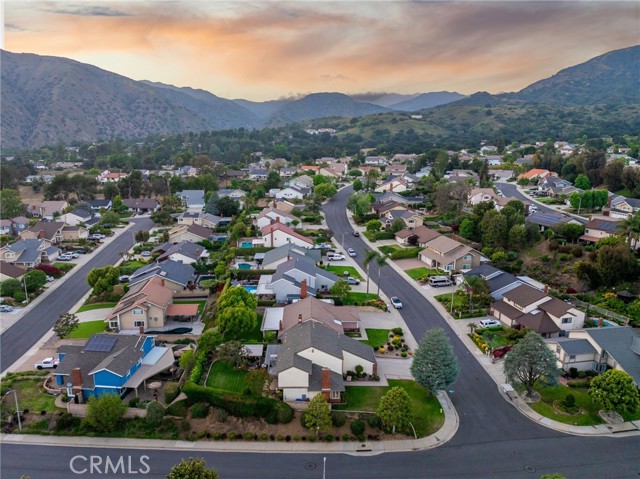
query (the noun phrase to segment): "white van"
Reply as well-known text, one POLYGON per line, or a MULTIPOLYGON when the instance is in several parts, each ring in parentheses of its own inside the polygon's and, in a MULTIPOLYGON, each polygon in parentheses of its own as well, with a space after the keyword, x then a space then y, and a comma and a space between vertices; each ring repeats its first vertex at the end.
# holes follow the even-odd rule
POLYGON ((448 286, 452 285, 452 281, 448 278, 444 276, 433 276, 429 278, 429 285, 433 287, 448 286))

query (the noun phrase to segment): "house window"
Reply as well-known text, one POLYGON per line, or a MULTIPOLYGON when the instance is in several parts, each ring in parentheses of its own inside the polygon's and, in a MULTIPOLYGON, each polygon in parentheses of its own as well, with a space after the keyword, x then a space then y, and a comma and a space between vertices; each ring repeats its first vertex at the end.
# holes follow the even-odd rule
POLYGON ((118 321, 116 320, 114 321, 109 321, 109 328, 113 329, 117 329, 118 327, 118 321))
POLYGON ((330 393, 331 399, 340 399, 340 393, 339 391, 331 390, 331 395, 330 393))
POLYGON ((132 312, 132 314, 137 315, 141 315, 143 314, 143 310, 141 309, 134 309, 132 312))
POLYGON ((572 318, 570 317, 565 317, 567 318, 562 318, 562 324, 568 324, 572 323, 572 318))
POLYGON ((450 264, 445 266, 445 271, 452 271, 453 269, 453 265, 450 264))
POLYGON ((471 265, 467 264, 463 264, 461 269, 464 270, 469 270, 471 269, 471 265))
POLYGON ((136 320, 138 321, 134 321, 134 327, 143 327, 145 326, 145 322, 142 320, 136 320))
POLYGON ((468 254, 463 256, 463 260, 466 260, 467 261, 472 259, 471 255, 468 254))
POLYGON ((575 361, 575 355, 570 355, 569 358, 570 361, 575 361))

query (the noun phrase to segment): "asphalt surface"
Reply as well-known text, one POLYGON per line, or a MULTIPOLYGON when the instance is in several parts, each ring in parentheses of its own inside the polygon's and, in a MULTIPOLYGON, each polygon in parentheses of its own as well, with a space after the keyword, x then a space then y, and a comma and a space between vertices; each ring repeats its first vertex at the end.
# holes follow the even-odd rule
MULTIPOLYGON (((394 270, 387 266, 382 269, 381 289, 388 295, 401 297, 404 307, 401 313, 415 338, 419 340, 430 327, 442 326, 449 335, 461 366, 461 373, 450 395, 460 417, 460 426, 454 438, 442 446, 428 451, 383 454, 378 456, 356 457, 345 455, 326 455, 326 478, 369 478, 380 475, 410 479, 429 478, 473 479, 478 478, 506 479, 537 478, 546 473, 562 473, 571 479, 630 478, 640 476, 640 444, 637 437, 578 437, 561 434, 533 423, 506 402, 497 391, 497 387, 431 304, 404 281, 394 270)), ((309 478, 318 479, 323 476, 323 454, 268 454, 217 452, 205 453, 186 450, 138 450, 125 445, 121 448, 99 448, 63 447, 3 444, 0 453, 2 477, 18 477, 23 474, 35 479, 57 479, 87 476, 118 478, 131 477, 165 478, 172 465, 189 456, 202 457, 225 479, 258 479, 309 478), (77 471, 89 466, 90 455, 98 456, 104 465, 107 456, 115 463, 123 455, 125 468, 130 459, 132 468, 121 473, 105 473, 104 466, 98 466, 98 470, 75 474, 68 464, 74 456, 83 456, 74 462, 77 471), (150 465, 148 474, 134 473, 144 466, 140 461, 142 455, 150 456, 144 462, 150 465)), ((345 213, 346 200, 352 191, 346 188, 325 206, 328 224, 337 238, 352 230, 345 213)), ((366 244, 347 233, 344 246, 353 248, 358 252, 357 261, 361 264, 366 244)), ((377 278, 376 266, 372 266, 372 278, 377 278)))
POLYGON ((125 232, 103 247, 99 252, 93 253, 93 257, 71 276, 60 280, 56 290, 28 312, 19 320, 0 335, 0 371, 4 371, 19 359, 51 329, 61 314, 68 312, 70 308, 88 292, 90 288, 86 280, 88 273, 94 268, 114 264, 121 259, 119 252, 129 250, 134 244, 133 233, 140 230, 150 230, 154 223, 148 218, 130 219, 135 224, 125 232))
MULTIPOLYGON (((515 197, 522 200, 527 200, 531 201, 531 198, 524 194, 519 190, 517 189, 517 185, 514 183, 501 183, 496 183, 496 187, 502 192, 505 197, 515 197)), ((584 224, 588 223, 588 219, 575 216, 567 215, 540 203, 535 203, 538 209, 538 212, 542 212, 560 214, 568 218, 576 220, 584 224)))

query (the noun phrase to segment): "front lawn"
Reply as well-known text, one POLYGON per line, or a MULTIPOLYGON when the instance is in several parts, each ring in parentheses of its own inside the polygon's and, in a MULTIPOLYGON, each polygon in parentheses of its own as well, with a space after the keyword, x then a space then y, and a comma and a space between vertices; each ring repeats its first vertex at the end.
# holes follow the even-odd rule
POLYGON ((511 329, 503 326, 496 326, 494 327, 486 328, 482 328, 476 329, 476 333, 480 335, 485 342, 493 349, 514 343, 507 338, 507 334, 511 329))
POLYGON ((417 258, 422 248, 418 247, 402 247, 394 245, 387 245, 379 248, 380 251, 390 256, 390 258, 394 260, 401 259, 417 258))
POLYGON ((186 300, 182 301, 174 301, 173 304, 198 304, 198 312, 201 316, 203 314, 206 303, 206 301, 202 300, 186 300))
POLYGON ((264 343, 263 334, 261 330, 261 319, 259 316, 254 327, 252 330, 245 333, 243 333, 242 337, 238 339, 241 343, 255 344, 264 343))
POLYGON ((413 418, 412 423, 415 428, 418 437, 425 437, 438 431, 444 422, 444 418, 439 401, 425 388, 410 380, 393 380, 389 379, 389 387, 370 386, 347 386, 345 395, 347 404, 333 408, 355 411, 375 412, 382 397, 390 387, 401 387, 407 391, 413 403, 413 418))
POLYGON ((435 276, 441 274, 438 270, 425 267, 419 267, 415 268, 404 271, 408 275, 413 279, 417 281, 422 280, 426 280, 430 276, 435 276))
POLYGON ((76 312, 76 314, 79 313, 98 309, 102 309, 113 308, 115 307, 117 303, 93 303, 91 304, 85 304, 80 307, 76 312))
MULTIPOLYGON (((28 410, 32 412, 38 412, 42 411, 53 412, 57 412, 62 410, 55 406, 55 397, 44 393, 40 388, 49 372, 47 371, 32 371, 19 373, 9 373, 2 381, 1 386, 2 393, 6 393, 9 389, 13 389, 17 391, 19 406, 21 411, 28 410)), ((2 407, 6 407, 11 410, 15 410, 15 399, 12 392, 11 396, 2 403, 2 407)))
POLYGON ((65 273, 69 271, 74 267, 77 265, 75 263, 61 262, 57 262, 50 265, 52 266, 58 269, 59 269, 65 273))
POLYGON ((484 299, 476 297, 474 301, 474 309, 469 312, 469 296, 464 291, 456 290, 453 295, 453 312, 451 307, 452 293, 447 293, 435 296, 434 298, 442 304, 448 311, 453 313, 452 315, 454 319, 460 319, 487 316, 487 312, 486 307, 488 307, 490 297, 488 296, 484 299), (482 305, 483 302, 487 304, 482 305))
POLYGON ((366 333, 368 339, 361 341, 375 348, 379 347, 386 344, 389 338, 389 329, 370 329, 365 329, 366 333))
POLYGON ((358 272, 355 267, 351 266, 345 266, 331 265, 326 267, 326 270, 333 273, 341 278, 345 277, 344 272, 347 271, 351 277, 362 280, 362 276, 358 272))
POLYGON ((211 367, 206 382, 206 386, 225 393, 242 394, 246 387, 245 377, 248 371, 233 368, 231 365, 223 361, 216 361, 211 367))
POLYGON ((377 295, 373 293, 368 293, 370 294, 359 292, 350 292, 346 297, 342 299, 342 305, 360 305, 372 300, 379 299, 377 295))
POLYGON ((92 321, 80 323, 77 329, 70 334, 70 338, 76 339, 83 338, 90 338, 94 334, 104 332, 106 328, 106 323, 102 320, 95 320, 97 321, 92 321))

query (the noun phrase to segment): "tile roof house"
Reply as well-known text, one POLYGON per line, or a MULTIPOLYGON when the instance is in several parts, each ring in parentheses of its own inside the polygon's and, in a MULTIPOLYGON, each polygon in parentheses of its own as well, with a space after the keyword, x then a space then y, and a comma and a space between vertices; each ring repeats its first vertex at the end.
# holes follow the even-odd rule
POLYGON ((154 336, 144 335, 122 335, 101 333, 91 336, 84 346, 74 345, 64 345, 59 347, 57 351, 60 361, 59 365, 53 372, 57 385, 77 402, 82 403, 93 397, 115 393, 122 397, 130 390, 134 390, 138 395, 138 387, 151 377, 172 367, 174 359, 171 348, 156 346, 154 336))
POLYGON ((321 260, 321 250, 317 249, 310 249, 298 246, 291 243, 289 243, 263 253, 261 258, 255 257, 256 261, 261 261, 261 269, 275 269, 281 264, 292 259, 309 262, 309 263, 314 265, 321 260))
POLYGON ((131 211, 140 214, 152 213, 160 209, 160 204, 156 199, 150 198, 130 198, 122 200, 122 203, 131 211))
POLYGON ((269 225, 277 221, 285 225, 291 225, 293 221, 299 221, 299 219, 291 214, 287 212, 278 209, 272 206, 269 206, 261 211, 259 215, 256 217, 255 222, 256 226, 261 229, 265 226, 269 225))
POLYGON ((298 246, 311 248, 313 246, 313 242, 311 239, 296 232, 291 228, 279 222, 279 217, 276 217, 276 222, 271 224, 266 225, 261 228, 261 234, 262 246, 267 247, 279 247, 290 243, 298 246))
POLYGON ((487 201, 493 201, 498 196, 492 188, 474 188, 469 192, 468 199, 469 204, 474 206, 487 201))
POLYGON ((196 243, 210 238, 213 234, 213 230, 194 223, 190 225, 180 224, 170 229, 168 233, 170 242, 177 243, 184 241, 190 241, 196 243))
POLYGON ((547 295, 545 291, 538 290, 528 285, 520 285, 502 294, 502 301, 491 302, 490 311, 492 315, 510 327, 524 327, 532 330, 546 337, 554 337, 565 331, 580 329, 584 326, 585 313, 575 308, 570 304, 547 295))
POLYGON ((608 326, 606 327, 590 328, 582 330, 569 331, 567 338, 554 338, 547 340, 550 349, 555 353, 560 367, 567 371, 573 367, 580 371, 588 371, 603 372, 611 368, 624 371, 632 377, 636 385, 640 385, 640 335, 633 328, 626 326, 608 326))
POLYGON ((294 258, 278 265, 274 274, 270 275, 261 275, 256 294, 260 295, 275 296, 277 303, 288 303, 298 299, 303 299, 310 295, 314 296, 319 292, 325 292, 330 290, 331 288, 340 278, 334 274, 312 264, 307 260, 303 260, 299 258, 294 258))
POLYGON ((305 298, 283 307, 271 308, 266 308, 264 314, 261 328, 262 332, 273 331, 281 335, 296 325, 308 321, 315 321, 341 333, 360 330, 360 316, 357 308, 348 306, 336 306, 329 300, 319 300, 312 296, 308 296, 305 298))
POLYGON ((129 282, 130 288, 134 285, 147 280, 153 277, 157 277, 165 280, 165 286, 169 288, 175 293, 182 291, 194 285, 195 279, 195 271, 192 266, 174 261, 169 259, 161 263, 152 263, 144 266, 135 271, 130 277, 129 282))
POLYGON ((179 197, 178 198, 182 201, 182 205, 190 209, 198 210, 202 210, 205 205, 205 194, 204 190, 184 190, 175 194, 179 197))
POLYGON ((343 403, 345 390, 343 376, 348 371, 353 371, 359 364, 365 373, 370 375, 377 374, 377 364, 372 348, 316 321, 305 321, 288 329, 282 336, 282 345, 278 351, 276 370, 278 381, 278 389, 283 390, 283 401, 308 401, 318 394, 324 394, 329 403, 343 403))
POLYGON ((518 175, 517 179, 525 179, 529 180, 538 179, 543 180, 549 177, 553 176, 557 176, 557 173, 544 169, 537 169, 535 168, 519 175, 518 175))
POLYGON ((20 235, 22 239, 44 239, 48 241, 52 244, 57 244, 63 242, 63 235, 62 230, 65 226, 65 222, 54 222, 40 221, 25 231, 22 231, 20 235))
POLYGON ((176 244, 172 244, 169 248, 156 258, 156 261, 160 263, 167 260, 171 260, 185 264, 192 264, 202 260, 206 260, 208 257, 208 252, 204 247, 190 241, 183 241, 176 244))
POLYGON ((8 263, 4 261, 0 261, 0 281, 4 281, 8 279, 17 279, 21 277, 26 271, 26 270, 18 266, 8 263))
POLYGON ((149 330, 161 330, 166 327, 168 321, 175 320, 182 322, 195 321, 198 317, 198 304, 173 304, 173 290, 166 286, 165 279, 156 276, 142 282, 137 283, 130 288, 104 320, 110 329, 120 332, 143 332, 149 330))
POLYGON ((436 268, 448 272, 459 270, 464 271, 469 270, 479 265, 481 260, 481 256, 479 252, 469 246, 463 244, 448 237, 441 235, 426 243, 425 248, 419 253, 419 258, 431 268, 436 268))
POLYGON ((412 229, 406 228, 396 233, 395 238, 399 244, 405 246, 413 244, 424 248, 428 242, 440 236, 442 236, 437 231, 426 226, 422 225, 412 229), (415 242, 411 237, 416 235, 415 242))

